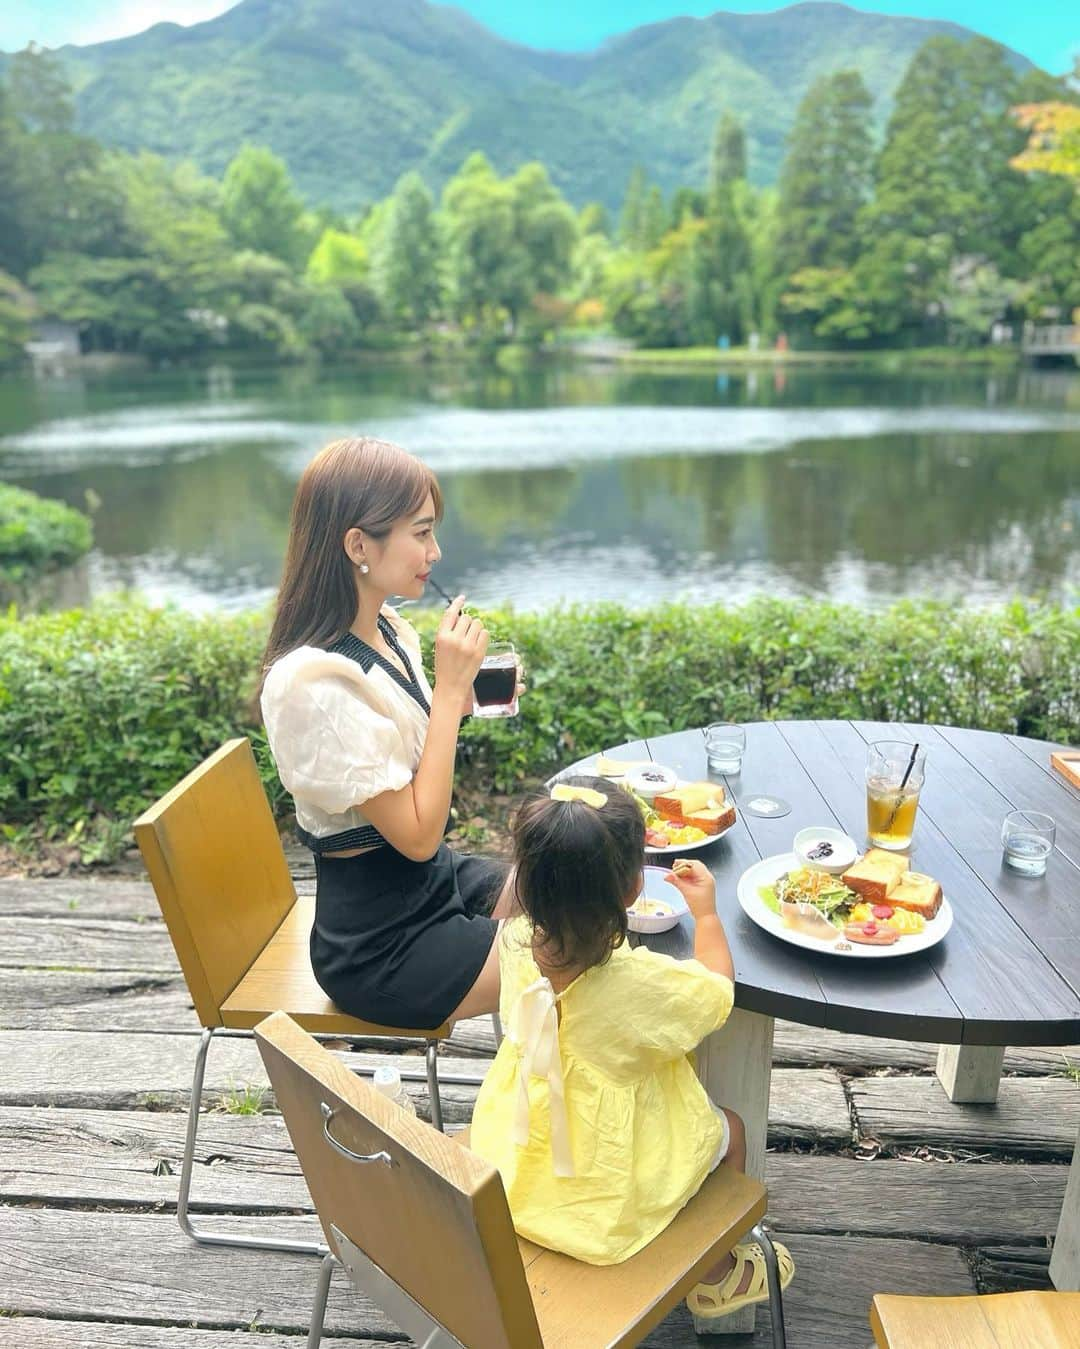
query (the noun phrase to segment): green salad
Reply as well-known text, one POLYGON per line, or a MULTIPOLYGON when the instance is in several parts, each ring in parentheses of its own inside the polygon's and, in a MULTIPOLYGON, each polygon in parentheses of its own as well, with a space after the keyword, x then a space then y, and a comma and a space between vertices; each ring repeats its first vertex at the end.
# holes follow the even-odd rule
POLYGON ((772 886, 759 887, 759 895, 763 903, 773 912, 779 914, 781 902, 810 904, 835 926, 841 930, 850 919, 851 910, 860 900, 859 896, 835 876, 808 868, 797 868, 780 877, 772 886))

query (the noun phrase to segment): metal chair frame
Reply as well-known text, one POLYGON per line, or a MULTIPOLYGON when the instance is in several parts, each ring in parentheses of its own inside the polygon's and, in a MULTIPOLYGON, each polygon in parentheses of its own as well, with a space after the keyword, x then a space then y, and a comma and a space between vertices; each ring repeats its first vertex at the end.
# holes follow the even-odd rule
MULTIPOLYGON (((334 1225, 330 1226, 341 1258, 325 1247, 317 1282, 306 1349, 320 1349, 330 1286, 335 1267, 344 1269, 354 1286, 369 1298, 413 1340, 419 1349, 462 1349, 460 1342, 411 1297, 394 1279, 381 1269, 334 1225)), ((786 1349, 786 1330, 778 1262, 772 1242, 764 1225, 759 1223, 750 1230, 750 1236, 761 1245, 766 1264, 773 1349, 786 1349)), ((381 1160, 380 1156, 360 1157, 353 1154, 350 1159, 359 1162, 381 1160)))
MULTIPOLYGON (((261 1236, 254 1233, 238 1233, 215 1231, 195 1224, 190 1215, 190 1195, 207 1057, 215 1033, 252 1036, 250 1032, 236 1031, 210 1027, 202 1030, 194 1067, 185 1142, 178 1193, 177 1216, 182 1232, 201 1245, 258 1249, 326 1256, 329 1248, 322 1242, 308 1242, 261 1236)), ((439 1040, 427 1039, 426 1044, 424 1073, 407 1069, 401 1071, 402 1081, 426 1081, 429 1095, 432 1125, 441 1132, 445 1132, 439 1087, 438 1058, 439 1040)), ((449 1084, 481 1086, 483 1075, 454 1073, 444 1074, 442 1080, 449 1084)), ((496 1045, 502 1042, 502 1029, 498 1013, 491 1013, 496 1045)), ((370 1068, 352 1069, 359 1076, 368 1076, 374 1071, 370 1068)), ((333 1034, 326 1038, 351 1040, 347 1035, 333 1034)), ((372 1037, 355 1037, 366 1040, 372 1037)))

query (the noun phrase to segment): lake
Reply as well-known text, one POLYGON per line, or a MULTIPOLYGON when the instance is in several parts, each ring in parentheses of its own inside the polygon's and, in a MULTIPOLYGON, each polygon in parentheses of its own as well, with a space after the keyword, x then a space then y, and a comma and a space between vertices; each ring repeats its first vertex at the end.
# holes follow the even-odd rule
POLYGON ((243 608, 268 602, 278 581, 293 490, 303 466, 327 440, 353 432, 389 437, 422 457, 439 473, 447 503, 438 580, 483 605, 508 600, 525 609, 601 598, 638 605, 669 599, 738 601, 756 594, 825 597, 871 605, 923 594, 981 604, 1023 594, 1076 603, 1080 595, 1080 373, 1063 370, 886 374, 830 367, 727 373, 651 373, 580 365, 519 375, 405 367, 329 372, 295 368, 267 371, 217 367, 108 377, 12 378, 0 382, 0 477, 94 512, 96 545, 88 570, 93 594, 128 586, 189 608, 243 608))

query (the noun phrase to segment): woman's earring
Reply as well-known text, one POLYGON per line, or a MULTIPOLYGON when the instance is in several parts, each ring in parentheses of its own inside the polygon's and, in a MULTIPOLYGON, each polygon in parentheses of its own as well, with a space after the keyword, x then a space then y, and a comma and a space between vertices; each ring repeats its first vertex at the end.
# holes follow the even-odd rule
POLYGON ((369 567, 367 563, 361 562, 359 566, 360 573, 366 575, 369 571, 369 567))

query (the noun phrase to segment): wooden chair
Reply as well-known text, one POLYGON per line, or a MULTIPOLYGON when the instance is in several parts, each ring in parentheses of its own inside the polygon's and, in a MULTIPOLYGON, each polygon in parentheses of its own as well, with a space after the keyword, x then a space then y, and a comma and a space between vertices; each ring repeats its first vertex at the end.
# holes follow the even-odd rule
POLYGON ((213 1035, 221 1030, 249 1032, 272 1011, 285 1009, 307 1030, 342 1037, 388 1036, 426 1040, 426 1076, 434 1125, 443 1128, 437 1069, 437 1043, 449 1035, 449 1023, 423 1030, 395 1028, 366 1022, 342 1013, 319 988, 311 970, 308 944, 314 909, 313 899, 298 898, 248 739, 230 740, 135 821, 134 830, 203 1031, 196 1057, 178 1200, 179 1225, 191 1238, 205 1244, 326 1253, 320 1244, 208 1231, 191 1223, 188 1207, 206 1058, 213 1035))
POLYGON ((924 1349, 931 1345, 938 1349, 1080 1349, 1080 1292, 1024 1291, 977 1296, 925 1297, 876 1294, 872 1301, 870 1322, 878 1349, 924 1349))
POLYGON ((591 1266, 516 1237, 498 1171, 465 1147, 402 1111, 351 1074, 287 1016, 279 1012, 256 1028, 255 1036, 330 1247, 319 1277, 307 1349, 318 1349, 333 1265, 343 1264, 355 1283, 423 1349, 585 1349, 636 1345, 692 1288, 702 1274, 751 1228, 767 1253, 774 1346, 785 1345, 779 1279, 771 1242, 758 1224, 767 1207, 764 1187, 747 1177, 719 1167, 670 1226, 641 1252, 618 1266, 591 1266))

